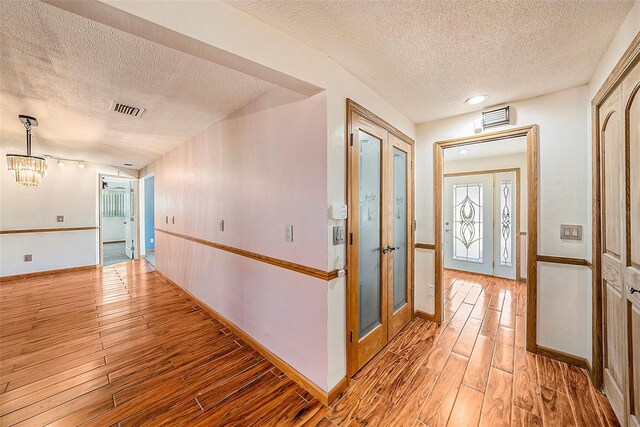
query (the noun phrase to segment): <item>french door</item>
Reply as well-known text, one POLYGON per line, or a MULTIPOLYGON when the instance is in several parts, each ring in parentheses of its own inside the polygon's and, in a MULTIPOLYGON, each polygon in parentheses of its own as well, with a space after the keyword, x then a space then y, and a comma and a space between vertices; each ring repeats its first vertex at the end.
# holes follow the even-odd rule
POLYGON ((351 132, 348 157, 349 165, 349 226, 348 267, 349 353, 349 374, 353 375, 391 340, 412 318, 413 194, 412 145, 374 121, 354 111, 350 117, 351 132))
POLYGON ((636 64, 618 86, 613 90, 599 107, 600 157, 601 219, 601 251, 603 310, 603 333, 604 337, 603 374, 604 389, 621 424, 636 427, 640 427, 640 92, 640 64, 636 64))
POLYGON ((443 263, 445 268, 467 271, 511 279, 516 279, 516 270, 518 251, 516 247, 516 234, 518 226, 517 203, 518 182, 516 171, 498 172, 487 171, 487 173, 456 174, 444 177, 443 207, 444 253, 443 263))

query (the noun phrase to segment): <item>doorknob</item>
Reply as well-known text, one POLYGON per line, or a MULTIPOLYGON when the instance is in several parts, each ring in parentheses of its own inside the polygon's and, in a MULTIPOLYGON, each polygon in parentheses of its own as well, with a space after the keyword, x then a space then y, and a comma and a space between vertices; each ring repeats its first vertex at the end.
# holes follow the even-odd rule
POLYGON ((382 248, 383 255, 384 254, 385 254, 392 251, 400 249, 399 245, 398 247, 396 247, 386 246, 382 248))
POLYGON ((628 289, 629 294, 633 295, 635 293, 640 293, 640 289, 636 289, 631 286, 629 286, 628 289))

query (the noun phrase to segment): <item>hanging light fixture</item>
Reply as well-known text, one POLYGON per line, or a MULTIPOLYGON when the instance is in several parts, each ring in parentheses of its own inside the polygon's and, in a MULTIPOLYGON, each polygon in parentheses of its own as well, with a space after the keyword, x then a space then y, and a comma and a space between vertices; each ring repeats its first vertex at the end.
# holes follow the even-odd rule
POLYGON ((8 169, 13 172, 16 182, 29 187, 38 187, 47 172, 47 164, 45 158, 31 155, 31 128, 38 125, 37 119, 29 116, 21 115, 18 117, 25 127, 26 131, 27 155, 8 154, 6 157, 8 169))

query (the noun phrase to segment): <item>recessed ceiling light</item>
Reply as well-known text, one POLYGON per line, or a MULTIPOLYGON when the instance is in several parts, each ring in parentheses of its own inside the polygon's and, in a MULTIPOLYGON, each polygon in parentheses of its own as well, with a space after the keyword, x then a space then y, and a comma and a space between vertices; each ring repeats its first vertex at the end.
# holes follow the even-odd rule
POLYGON ((466 149, 461 149, 459 152, 459 154, 466 154, 470 151, 466 149))
POLYGON ((58 164, 59 167, 64 167, 65 165, 63 161, 62 160, 58 160, 57 164, 58 164))
POLYGON ((470 105, 475 105, 483 102, 487 100, 488 98, 487 96, 483 95, 478 95, 467 99, 465 102, 470 105))
POLYGON ((86 167, 85 166, 83 162, 79 162, 78 165, 78 167, 82 169, 82 168, 86 167))

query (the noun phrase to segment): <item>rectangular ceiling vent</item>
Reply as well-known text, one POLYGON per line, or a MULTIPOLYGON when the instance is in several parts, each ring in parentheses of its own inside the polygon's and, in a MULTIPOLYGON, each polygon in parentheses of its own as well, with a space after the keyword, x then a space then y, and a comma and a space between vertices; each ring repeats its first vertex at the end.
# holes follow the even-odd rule
POLYGON ((134 117, 141 117, 141 116, 145 110, 144 108, 136 107, 124 104, 116 101, 112 101, 110 111, 113 111, 122 114, 134 117))
POLYGON ((482 122, 483 128, 485 128, 503 125, 509 124, 510 121, 509 116, 509 106, 485 112, 482 112, 482 122))

